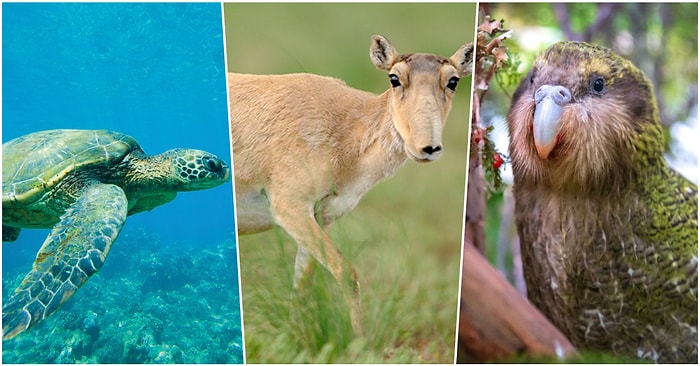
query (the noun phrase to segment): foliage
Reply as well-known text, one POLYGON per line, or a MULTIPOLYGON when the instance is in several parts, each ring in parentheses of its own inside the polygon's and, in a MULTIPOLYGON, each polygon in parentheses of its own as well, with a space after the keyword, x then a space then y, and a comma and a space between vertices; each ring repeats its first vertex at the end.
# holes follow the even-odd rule
MULTIPOLYGON (((654 84, 663 123, 671 124, 677 121, 685 121, 697 103, 697 43, 697 3, 652 4, 648 3, 558 3, 554 4, 540 3, 505 4, 488 4, 491 15, 508 19, 510 28, 516 30, 511 41, 510 48, 522 56, 522 71, 526 71, 537 53, 558 40, 579 40, 597 43, 611 48, 619 54, 630 59, 634 64, 641 68, 654 84)), ((507 101, 498 103, 500 114, 504 113, 508 105, 507 101)))
POLYGON ((482 102, 491 88, 492 79, 495 79, 496 83, 502 90, 519 82, 521 76, 518 70, 520 63, 518 55, 511 52, 505 42, 511 36, 512 31, 503 28, 503 21, 494 20, 488 15, 484 15, 483 20, 477 29, 477 43, 475 55, 475 74, 474 107, 472 117, 472 143, 476 144, 477 150, 481 157, 481 162, 489 189, 498 192, 503 186, 500 170, 504 162, 505 153, 498 151, 491 136, 493 125, 486 125, 480 114, 482 102))

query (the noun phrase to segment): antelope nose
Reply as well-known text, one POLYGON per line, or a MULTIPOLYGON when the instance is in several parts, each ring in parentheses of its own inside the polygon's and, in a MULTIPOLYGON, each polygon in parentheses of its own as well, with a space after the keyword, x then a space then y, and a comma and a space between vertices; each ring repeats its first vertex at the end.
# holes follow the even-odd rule
POLYGON ((422 149, 422 153, 423 152, 429 155, 432 155, 442 150, 442 147, 439 145, 435 146, 427 146, 422 149))

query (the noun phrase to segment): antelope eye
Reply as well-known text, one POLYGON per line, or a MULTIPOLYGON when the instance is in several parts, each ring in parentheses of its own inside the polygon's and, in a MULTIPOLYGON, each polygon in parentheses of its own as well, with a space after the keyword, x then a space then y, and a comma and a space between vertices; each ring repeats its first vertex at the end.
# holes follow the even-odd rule
POLYGON ((448 80, 447 87, 449 89, 455 91, 457 86, 460 79, 457 77, 452 77, 448 80))
POLYGON ((389 76, 392 87, 396 88, 397 87, 401 86, 401 83, 397 75, 395 74, 390 74, 389 76))

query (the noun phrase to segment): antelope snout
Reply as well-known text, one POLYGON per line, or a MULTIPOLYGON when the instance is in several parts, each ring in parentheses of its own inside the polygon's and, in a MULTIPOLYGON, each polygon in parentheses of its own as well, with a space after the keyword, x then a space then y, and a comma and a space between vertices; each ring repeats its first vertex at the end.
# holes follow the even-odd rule
POLYGON ((443 147, 441 138, 442 134, 442 122, 439 120, 430 120, 430 123, 414 124, 412 129, 410 129, 411 133, 406 140, 406 149, 409 157, 413 160, 419 162, 430 162, 439 158, 442 154, 443 147))
MULTIPOLYGON (((395 126, 404 142, 404 148, 407 155, 410 159, 419 162, 428 162, 433 161, 440 157, 443 149, 442 138, 444 123, 443 113, 435 108, 435 103, 423 103, 423 107, 417 109, 411 113, 406 113, 404 118, 395 118, 395 126)), ((423 98, 422 101, 430 101, 430 98, 423 98)), ((400 114, 395 112, 395 116, 400 114)))
POLYGON ((422 148, 416 148, 412 149, 407 146, 406 152, 411 159, 417 162, 429 162, 433 161, 437 159, 441 156, 443 148, 441 144, 438 143, 425 146, 424 144, 422 148))
POLYGON ((427 146, 423 148, 421 150, 426 157, 426 159, 431 160, 437 159, 441 154, 442 150, 442 146, 440 145, 437 145, 433 146, 427 146))

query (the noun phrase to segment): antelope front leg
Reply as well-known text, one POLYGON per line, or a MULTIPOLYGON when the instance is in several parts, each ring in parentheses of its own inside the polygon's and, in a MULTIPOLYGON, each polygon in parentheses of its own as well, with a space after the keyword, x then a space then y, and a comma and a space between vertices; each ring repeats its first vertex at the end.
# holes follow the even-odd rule
POLYGON ((304 287, 305 283, 311 276, 313 272, 313 263, 314 259, 302 246, 298 245, 297 253, 295 259, 295 267, 293 283, 295 289, 299 289, 304 287))
POLYGON ((350 264, 345 262, 343 256, 335 247, 326 233, 315 220, 313 212, 313 206, 305 202, 295 201, 291 202, 271 197, 271 208, 277 224, 285 230, 296 242, 299 247, 295 264, 295 286, 301 285, 304 274, 308 274, 311 257, 315 259, 332 274, 340 286, 350 310, 350 317, 353 330, 356 335, 362 335, 362 327, 360 315, 360 305, 359 282, 355 268, 350 264))
MULTIPOLYGON (((295 259, 294 285, 297 290, 304 287, 307 280, 312 277, 314 270, 314 259, 303 247, 298 245, 297 253, 295 259)), ((322 228, 324 232, 328 233, 331 222, 322 224, 322 228)), ((319 222, 318 216, 316 219, 319 222)))

